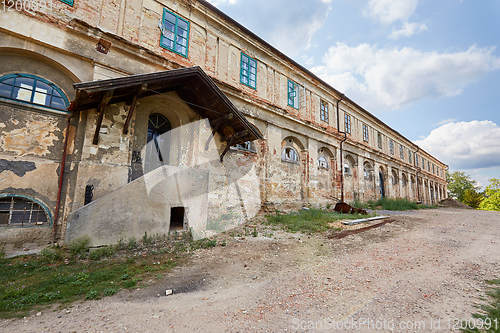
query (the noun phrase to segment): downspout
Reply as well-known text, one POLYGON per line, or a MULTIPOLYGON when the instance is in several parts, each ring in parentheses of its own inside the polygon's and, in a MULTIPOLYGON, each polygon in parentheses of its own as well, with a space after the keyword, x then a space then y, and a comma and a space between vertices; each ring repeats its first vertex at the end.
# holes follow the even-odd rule
POLYGON ((65 139, 64 144, 62 157, 60 165, 60 171, 58 183, 58 187, 57 202, 55 212, 55 218, 54 216, 52 235, 53 242, 57 241, 56 240, 57 231, 56 228, 59 216, 60 204, 61 202, 62 188, 64 177, 65 164, 67 155, 67 150, 69 134, 71 115, 67 116, 67 123, 65 139))
POLYGON ((343 93, 337 101, 336 109, 337 113, 337 127, 338 133, 343 133, 345 137, 341 140, 340 145, 340 166, 341 170, 340 174, 341 196, 341 202, 344 202, 344 182, 343 169, 344 171, 343 162, 343 144, 347 139, 347 134, 344 129, 344 132, 340 131, 340 127, 339 108, 339 103, 341 102, 344 97, 343 93))
POLYGON ((418 176, 420 169, 418 163, 416 163, 417 154, 419 151, 419 146, 417 146, 417 151, 415 153, 414 158, 414 162, 416 165, 417 170, 416 173, 416 178, 417 196, 417 201, 421 201, 420 198, 420 192, 418 180, 418 176))

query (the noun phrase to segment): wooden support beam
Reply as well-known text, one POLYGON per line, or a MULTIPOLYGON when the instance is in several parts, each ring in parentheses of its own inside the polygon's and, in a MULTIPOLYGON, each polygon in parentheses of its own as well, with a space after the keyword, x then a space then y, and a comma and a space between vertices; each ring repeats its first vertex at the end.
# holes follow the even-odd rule
POLYGON ((220 130, 226 121, 229 120, 233 119, 234 115, 233 113, 228 113, 223 116, 218 118, 211 122, 212 130, 212 132, 206 143, 205 148, 205 150, 208 150, 209 146, 210 143, 214 136, 216 132, 220 130))
POLYGON ((226 146, 220 157, 220 162, 222 163, 225 155, 229 150, 231 146, 233 146, 238 140, 239 139, 248 135, 249 133, 249 131, 248 130, 244 130, 237 133, 230 137, 226 146))
POLYGON ((147 84, 142 84, 141 87, 136 94, 135 93, 130 104, 126 120, 124 124, 123 131, 123 135, 129 134, 128 133, 130 122, 136 107, 138 96, 139 98, 141 94, 147 90, 147 84))
POLYGON ((107 91, 102 98, 98 107, 97 113, 97 117, 96 128, 93 139, 93 144, 97 146, 99 139, 99 134, 102 123, 103 118, 105 109, 111 99, 113 95, 113 91, 107 91))

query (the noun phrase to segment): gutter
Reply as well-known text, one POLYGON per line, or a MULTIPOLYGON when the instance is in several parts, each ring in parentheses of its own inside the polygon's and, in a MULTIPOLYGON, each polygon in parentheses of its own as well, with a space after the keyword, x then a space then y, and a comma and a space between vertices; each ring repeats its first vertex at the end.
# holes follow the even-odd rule
POLYGON ((343 133, 344 134, 344 138, 340 141, 340 166, 341 170, 340 174, 341 196, 341 201, 343 204, 344 200, 344 181, 343 170, 344 172, 343 165, 343 144, 347 139, 347 133, 344 131, 340 131, 340 127, 339 108, 339 103, 344 99, 344 95, 342 93, 340 97, 337 101, 336 109, 337 115, 337 129, 339 133, 343 133))
MULTIPOLYGON (((420 199, 420 190, 418 180, 418 176, 420 171, 420 167, 419 166, 417 162, 416 164, 417 153, 419 152, 420 148, 421 147, 417 146, 417 150, 414 154, 414 162, 416 165, 416 178, 417 196, 417 200, 419 201, 423 201, 421 200, 420 199)), ((422 182, 423 184, 423 181, 422 182)))
POLYGON ((60 171, 58 183, 58 187, 57 202, 56 206, 54 219, 53 224, 52 237, 54 243, 56 240, 57 231, 56 228, 59 216, 60 205, 61 203, 62 188, 64 177, 65 165, 67 154, 67 150, 69 134, 71 115, 68 115, 67 119, 67 123, 66 132, 63 151, 62 157, 60 165, 60 171))

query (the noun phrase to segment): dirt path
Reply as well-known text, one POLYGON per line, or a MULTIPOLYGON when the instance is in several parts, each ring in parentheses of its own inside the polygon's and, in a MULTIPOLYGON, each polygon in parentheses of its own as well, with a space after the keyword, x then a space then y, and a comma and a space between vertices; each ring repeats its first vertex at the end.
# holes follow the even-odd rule
POLYGON ((191 263, 170 273, 163 282, 139 291, 123 292, 110 298, 77 304, 68 309, 44 312, 26 319, 0 321, 0 331, 11 332, 145 332, 190 331, 214 332, 229 331, 262 331, 333 330, 336 326, 341 332, 351 327, 365 331, 407 331, 430 331, 432 326, 447 332, 462 320, 469 318, 485 287, 484 280, 500 277, 500 213, 469 210, 442 209, 421 211, 417 214, 394 217, 395 222, 341 239, 328 239, 324 237, 294 237, 287 235, 274 239, 261 237, 230 241, 227 246, 197 252, 191 263), (175 289, 173 295, 164 298, 165 289, 175 289))

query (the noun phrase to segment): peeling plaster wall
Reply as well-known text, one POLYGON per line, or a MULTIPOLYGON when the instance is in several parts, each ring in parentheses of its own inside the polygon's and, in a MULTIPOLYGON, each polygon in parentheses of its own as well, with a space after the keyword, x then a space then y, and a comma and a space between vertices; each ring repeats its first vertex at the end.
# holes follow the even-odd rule
MULTIPOLYGON (((340 176, 341 172, 339 143, 343 136, 336 130, 345 131, 344 114, 351 115, 351 130, 344 145, 344 158, 347 153, 353 158, 352 175, 345 177, 344 190, 346 201, 376 199, 380 197, 381 183, 379 172, 382 167, 386 197, 404 197, 429 203, 446 196, 445 165, 424 151, 418 151, 419 159, 423 157, 442 169, 440 175, 415 166, 409 161, 407 149, 416 150, 411 142, 355 105, 344 102, 340 103, 338 125, 336 114, 337 93, 245 32, 195 1, 154 0, 98 2, 87 0, 77 0, 72 7, 54 0, 52 11, 29 16, 18 12, 0 12, 0 74, 20 72, 38 75, 58 85, 68 96, 70 100, 74 98, 73 83, 200 65, 231 100, 265 136, 265 140, 255 143, 256 152, 229 151, 222 167, 209 162, 198 164, 204 153, 198 145, 205 140, 202 135, 193 137, 189 147, 169 151, 169 160, 182 167, 197 167, 210 173, 207 215, 207 229, 215 232, 229 228, 235 220, 239 224, 255 212, 258 206, 295 209, 304 206, 324 207, 341 197, 340 176), (187 59, 159 46, 158 23, 165 7, 190 21, 189 52, 187 59), (252 89, 238 82, 241 51, 258 60, 257 89, 252 89), (298 164, 283 162, 281 156, 284 139, 293 138, 301 158, 298 164), (299 86, 300 106, 298 110, 287 105, 287 79, 295 81, 299 86), (321 147, 330 150, 329 169, 318 168, 317 161, 321 147), (101 38, 112 43, 108 54, 97 52, 96 45, 101 38), (329 123, 318 119, 321 100, 328 105, 329 123), (372 164, 374 177, 368 181, 364 179, 363 166, 366 161, 372 164), (362 125, 368 125, 369 141, 365 142, 362 137, 362 125), (399 182, 393 186, 391 179, 393 169, 397 171, 399 182), (389 140, 394 140, 395 154, 389 152, 389 140), (401 181, 403 173, 408 177, 406 189, 401 181), (399 155, 400 145, 406 148, 402 159, 399 155), (242 170, 240 175, 232 174, 233 170, 242 170), (378 134, 382 137, 379 147, 378 134)), ((61 217, 56 228, 58 238, 64 238, 67 216, 83 206, 85 185, 94 185, 94 200, 100 199, 143 175, 148 115, 153 112, 161 112, 168 117, 175 129, 201 119, 173 93, 141 100, 132 119, 129 134, 122 134, 127 108, 122 104, 110 106, 106 111, 98 145, 91 144, 96 122, 96 110, 91 110, 72 115, 69 131, 67 163, 62 191, 61 217)), ((0 102, 0 191, 34 195, 54 211, 66 120, 62 117, 30 108, 0 102)), ((219 152, 225 147, 216 135, 214 142, 219 152)), ((172 146, 179 146, 180 139, 171 138, 172 146)))

